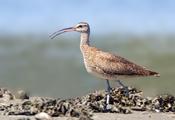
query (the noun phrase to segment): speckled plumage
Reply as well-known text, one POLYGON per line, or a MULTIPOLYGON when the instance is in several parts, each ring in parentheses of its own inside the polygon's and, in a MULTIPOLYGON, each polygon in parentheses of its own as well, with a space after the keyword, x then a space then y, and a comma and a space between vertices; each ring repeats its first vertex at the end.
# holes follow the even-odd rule
POLYGON ((119 79, 124 77, 128 77, 145 76, 158 76, 160 75, 156 72, 151 71, 145 68, 127 60, 127 59, 121 57, 110 53, 101 51, 101 50, 94 47, 88 46, 90 45, 82 45, 81 48, 83 54, 85 66, 87 71, 92 74, 103 79, 114 80, 119 79))
POLYGON ((159 73, 149 70, 144 67, 138 65, 132 62, 128 61, 128 60, 117 55, 112 54, 107 52, 103 52, 103 51, 94 47, 90 46, 89 41, 90 31, 90 27, 88 23, 84 22, 81 22, 79 23, 73 27, 63 29, 58 31, 51 35, 51 38, 53 38, 65 32, 76 31, 81 33, 81 35, 80 40, 81 38, 80 44, 80 48, 83 55, 85 67, 86 67, 87 72, 92 74, 100 78, 108 80, 117 80, 124 77, 146 76, 159 76, 159 73))

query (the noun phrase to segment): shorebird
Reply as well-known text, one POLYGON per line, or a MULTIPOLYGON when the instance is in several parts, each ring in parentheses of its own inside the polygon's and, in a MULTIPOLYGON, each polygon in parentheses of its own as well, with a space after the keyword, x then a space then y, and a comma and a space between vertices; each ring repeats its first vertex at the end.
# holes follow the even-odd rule
POLYGON ((72 27, 62 29, 50 35, 51 40, 52 39, 56 37, 56 36, 66 32, 76 31, 81 33, 80 38, 81 39, 80 44, 80 49, 83 56, 85 68, 86 68, 87 72, 98 77, 99 78, 106 80, 107 85, 107 89, 106 104, 107 106, 109 104, 110 94, 111 89, 110 85, 109 80, 115 80, 121 85, 124 87, 126 87, 121 83, 120 79, 127 77, 129 78, 132 77, 136 77, 153 76, 157 77, 160 76, 159 73, 152 71, 142 66, 136 64, 124 58, 112 53, 105 52, 95 47, 92 47, 89 42, 91 40, 89 39, 90 33, 90 27, 88 23, 84 22, 81 22, 72 27))

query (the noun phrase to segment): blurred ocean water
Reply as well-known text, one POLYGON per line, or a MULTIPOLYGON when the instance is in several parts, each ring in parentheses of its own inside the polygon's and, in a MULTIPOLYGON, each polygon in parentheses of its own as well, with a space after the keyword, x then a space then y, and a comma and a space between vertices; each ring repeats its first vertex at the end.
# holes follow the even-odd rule
MULTIPOLYGON (((38 95, 56 97, 67 97, 80 96, 91 91, 105 88, 105 81, 99 79, 95 77, 88 74, 85 70, 81 53, 79 49, 79 36, 75 37, 68 37, 64 38, 62 37, 51 40, 44 36, 39 37, 37 36, 2 36, 0 39, 0 87, 7 87, 13 89, 24 89, 29 91, 33 95, 38 95)), ((162 37, 136 37, 120 38, 114 36, 105 36, 99 37, 91 36, 92 41, 91 44, 105 51, 108 51, 122 56, 134 62, 156 71, 161 73, 161 77, 159 78, 150 77, 146 78, 135 78, 131 79, 123 80, 124 84, 134 86, 139 88, 145 92, 143 94, 153 96, 162 93, 169 93, 175 95, 175 47, 175 37, 170 36, 162 37)), ((112 85, 115 86, 118 84, 114 81, 110 81, 112 85)))

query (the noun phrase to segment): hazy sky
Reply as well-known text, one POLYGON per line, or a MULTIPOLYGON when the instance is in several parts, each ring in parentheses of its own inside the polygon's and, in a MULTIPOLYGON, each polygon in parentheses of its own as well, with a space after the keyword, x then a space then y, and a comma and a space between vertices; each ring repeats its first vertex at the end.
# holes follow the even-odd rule
POLYGON ((87 21, 91 26, 92 31, 97 33, 102 32, 112 32, 110 31, 116 32, 120 31, 121 32, 134 32, 138 33, 155 32, 175 32, 175 0, 0 0, 0 29, 1 33, 19 33, 32 32, 36 33, 51 32, 60 28, 68 27, 77 23, 81 21, 87 21))

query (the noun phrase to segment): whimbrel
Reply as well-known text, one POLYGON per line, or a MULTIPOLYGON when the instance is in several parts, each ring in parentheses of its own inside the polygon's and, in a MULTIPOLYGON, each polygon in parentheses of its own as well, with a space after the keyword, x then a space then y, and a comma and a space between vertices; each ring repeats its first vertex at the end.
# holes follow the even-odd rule
POLYGON ((106 80, 107 86, 107 91, 108 93, 106 97, 106 102, 107 106, 109 104, 110 94, 111 86, 110 88, 109 80, 117 80, 120 85, 124 86, 119 80, 124 77, 134 77, 154 76, 158 77, 159 75, 159 73, 155 72, 145 68, 145 67, 138 65, 124 58, 117 55, 106 52, 103 51, 97 48, 93 47, 89 44, 90 28, 89 24, 85 22, 81 22, 76 25, 75 26, 59 30, 51 35, 51 39, 55 38, 56 36, 66 32, 76 31, 81 33, 80 49, 83 55, 85 67, 88 73, 89 73, 98 77, 99 78, 106 80))

